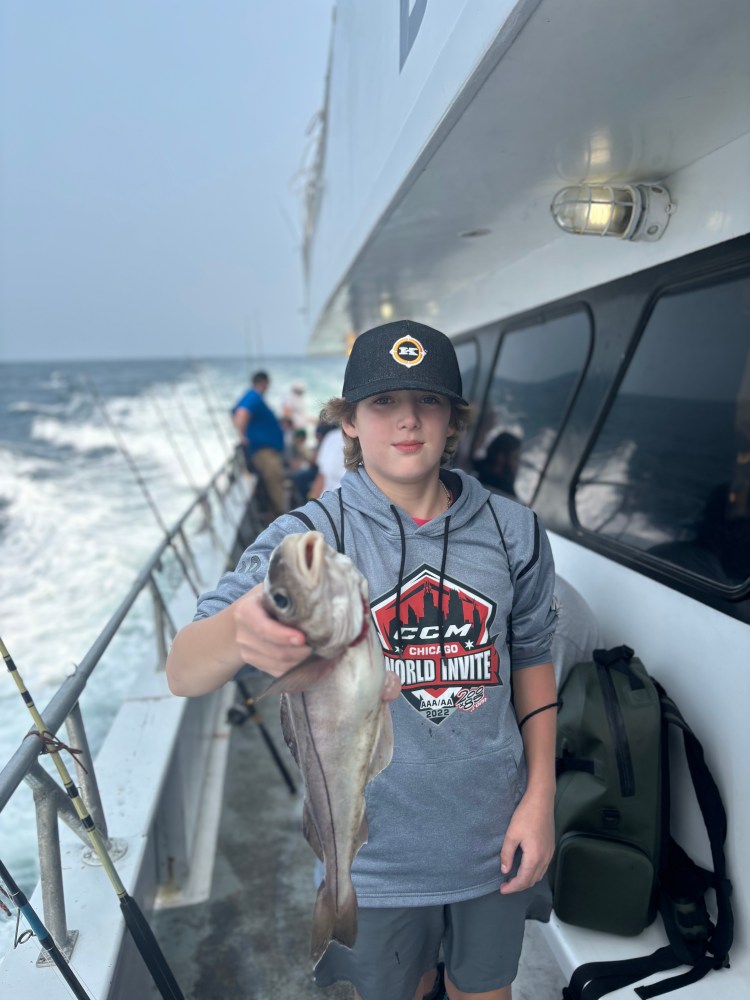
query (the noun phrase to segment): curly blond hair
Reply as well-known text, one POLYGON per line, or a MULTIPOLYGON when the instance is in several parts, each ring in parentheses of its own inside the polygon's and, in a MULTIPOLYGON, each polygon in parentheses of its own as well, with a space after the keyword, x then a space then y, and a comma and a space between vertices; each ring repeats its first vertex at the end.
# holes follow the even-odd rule
MULTIPOLYGON (((451 409, 449 431, 441 461, 443 465, 456 451, 461 435, 471 422, 471 406, 449 399, 451 409)), ((343 421, 351 423, 355 420, 358 403, 349 403, 341 397, 333 397, 327 401, 320 412, 320 420, 325 423, 341 426, 343 421)), ((364 463, 359 439, 350 437, 344 432, 344 463, 347 470, 354 470, 364 463)))

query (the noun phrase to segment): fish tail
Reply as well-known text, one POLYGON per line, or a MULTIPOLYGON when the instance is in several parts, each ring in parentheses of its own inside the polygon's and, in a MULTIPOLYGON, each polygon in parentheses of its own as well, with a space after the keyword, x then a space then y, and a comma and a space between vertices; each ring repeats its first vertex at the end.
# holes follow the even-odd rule
POLYGON ((313 919, 311 947, 312 960, 317 963, 333 939, 349 948, 353 947, 357 936, 357 898, 351 881, 346 892, 341 894, 338 909, 334 895, 323 880, 318 890, 313 919))

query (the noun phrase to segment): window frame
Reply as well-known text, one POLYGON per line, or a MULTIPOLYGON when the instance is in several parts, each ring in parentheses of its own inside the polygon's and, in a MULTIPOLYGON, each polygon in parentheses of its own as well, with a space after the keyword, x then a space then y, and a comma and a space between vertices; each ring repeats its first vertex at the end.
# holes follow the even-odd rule
MULTIPOLYGON (((546 473, 562 436, 588 370, 593 353, 595 341, 595 325, 594 314, 586 301, 580 298, 560 304, 553 303, 524 316, 499 325, 497 340, 492 356, 489 372, 481 402, 478 406, 478 414, 484 413, 488 403, 498 362, 507 335, 539 327, 552 320, 567 317, 579 313, 584 315, 588 326, 588 342, 583 363, 572 391, 558 423, 554 440, 546 456, 531 496, 528 500, 518 500, 528 506, 532 506, 545 479, 546 473)), ((478 444, 479 421, 471 434, 470 444, 466 453, 469 460, 478 444)))
POLYGON ((459 371, 461 372, 463 397, 470 402, 474 392, 478 385, 481 365, 481 352, 479 340, 475 334, 471 336, 457 338, 454 347, 458 360, 458 353, 459 349, 469 344, 473 346, 476 364, 474 370, 473 383, 470 388, 463 384, 463 372, 459 361, 459 371))
POLYGON ((722 263, 718 260, 715 266, 698 273, 656 283, 644 298, 642 308, 625 353, 610 386, 596 421, 591 428, 586 445, 570 479, 568 495, 568 511, 571 525, 580 543, 609 557, 619 556, 616 561, 642 569, 676 589, 696 589, 702 596, 735 603, 750 596, 750 576, 735 586, 727 585, 641 549, 599 533, 584 526, 578 518, 575 504, 577 487, 582 473, 609 417, 659 301, 668 296, 677 295, 727 283, 737 278, 750 276, 750 264, 746 262, 722 263))

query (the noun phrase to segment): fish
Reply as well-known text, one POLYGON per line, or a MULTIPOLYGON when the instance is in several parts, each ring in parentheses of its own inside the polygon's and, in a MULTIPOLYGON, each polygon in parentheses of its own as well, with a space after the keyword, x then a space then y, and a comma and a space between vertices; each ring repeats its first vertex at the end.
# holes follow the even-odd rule
POLYGON ((303 631, 313 654, 275 681, 262 694, 281 693, 281 722, 285 741, 300 770, 304 785, 303 834, 324 867, 324 878, 318 889, 313 916, 310 953, 315 966, 332 940, 353 948, 357 934, 357 898, 350 871, 358 850, 369 839, 364 786, 389 765, 393 749, 393 730, 390 709, 381 697, 387 670, 381 646, 371 621, 367 581, 348 556, 334 551, 319 531, 287 536, 271 553, 262 599, 267 612, 278 621, 303 631))

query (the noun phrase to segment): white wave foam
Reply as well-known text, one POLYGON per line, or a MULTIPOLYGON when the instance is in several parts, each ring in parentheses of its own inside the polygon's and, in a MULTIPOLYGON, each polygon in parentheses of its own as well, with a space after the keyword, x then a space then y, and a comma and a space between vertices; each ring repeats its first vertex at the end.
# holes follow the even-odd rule
MULTIPOLYGON (((0 493, 7 505, 1 514, 6 527, 0 538, 0 634, 13 655, 38 705, 43 708, 73 665, 80 662, 130 588, 140 568, 162 539, 162 532, 130 468, 114 446, 111 432, 92 410, 90 398, 76 395, 65 413, 37 413, 31 422, 34 442, 51 446, 47 457, 0 449, 0 493)), ((139 396, 120 396, 107 402, 107 411, 117 424, 166 526, 171 527, 194 497, 175 451, 179 447, 197 485, 203 485, 228 454, 234 437, 227 410, 246 388, 235 370, 203 366, 204 384, 199 386, 193 373, 186 373, 175 386, 160 382, 139 396), (157 399, 172 434, 166 434, 150 397, 157 399)), ((154 654, 151 602, 144 599, 103 660, 81 701, 94 754, 101 742, 121 699, 143 659, 154 654)), ((0 817, 0 840, 6 844, 5 831, 29 830, 27 839, 14 845, 6 864, 16 863, 22 874, 35 859, 31 799, 22 789, 0 817)), ((30 724, 13 690, 0 685, 0 767, 24 737, 30 724)), ((340 374, 318 373, 312 365, 305 373, 312 408, 339 391, 340 374)), ((269 366, 274 384, 281 390, 294 369, 269 366)), ((57 390, 73 384, 63 373, 52 373, 47 383, 57 390)), ((276 406, 281 391, 269 401, 276 406)))

